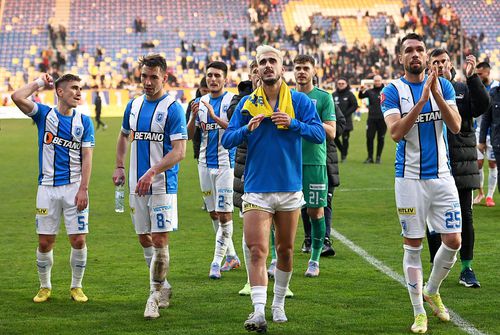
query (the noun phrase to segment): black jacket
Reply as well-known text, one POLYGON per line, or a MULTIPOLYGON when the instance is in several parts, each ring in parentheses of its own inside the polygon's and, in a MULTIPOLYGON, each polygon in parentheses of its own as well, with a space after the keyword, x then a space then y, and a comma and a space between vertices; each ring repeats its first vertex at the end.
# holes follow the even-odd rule
POLYGON ((459 133, 455 135, 448 131, 447 133, 451 166, 457 189, 476 189, 480 187, 480 181, 477 163, 476 138, 473 123, 473 118, 477 117, 486 112, 490 104, 490 100, 487 92, 479 77, 476 74, 467 79, 466 83, 451 82, 455 90, 457 106, 462 119, 461 127, 459 133))
POLYGON ((381 110, 380 99, 380 94, 385 85, 383 85, 378 88, 374 88, 367 90, 363 91, 359 91, 358 97, 361 99, 368 98, 369 101, 368 110, 369 108, 368 119, 385 119, 381 110))
MULTIPOLYGON (((198 159, 199 157, 201 142, 201 132, 200 128, 196 127, 195 126, 195 131, 192 139, 194 156, 195 159, 198 159)), ((202 96, 198 88, 195 96, 195 99, 192 99, 188 104, 186 111, 186 122, 189 122, 190 114, 191 116, 191 103, 196 99, 202 96)))
POLYGON ((483 115, 481 124, 480 129, 480 136, 479 143, 486 143, 486 137, 488 129, 491 128, 491 135, 490 133, 491 144, 495 152, 496 151, 500 151, 500 86, 496 86, 490 90, 491 105, 487 112, 483 115))
POLYGON ((335 103, 339 105, 342 112, 345 117, 346 121, 346 125, 344 131, 349 131, 353 130, 352 115, 357 109, 358 105, 357 100, 353 93, 350 90, 349 84, 344 90, 338 90, 333 93, 333 98, 335 103))
MULTIPOLYGON (((234 172, 233 191, 233 202, 235 207, 242 208, 242 197, 244 193, 244 182, 243 178, 247 152, 247 146, 246 142, 244 142, 237 147, 235 158, 234 172)), ((228 119, 230 119, 236 107, 240 101, 243 97, 252 93, 252 81, 243 81, 238 84, 238 88, 239 94, 234 96, 231 101, 227 111, 228 119)))
MULTIPOLYGON (((333 140, 327 140, 327 161, 326 163, 327 167, 328 185, 329 189, 336 187, 340 185, 338 162, 337 148, 333 140)), ((340 107, 336 103, 335 107, 336 117, 336 138, 341 136, 344 130, 346 123, 346 119, 343 114, 340 107)))

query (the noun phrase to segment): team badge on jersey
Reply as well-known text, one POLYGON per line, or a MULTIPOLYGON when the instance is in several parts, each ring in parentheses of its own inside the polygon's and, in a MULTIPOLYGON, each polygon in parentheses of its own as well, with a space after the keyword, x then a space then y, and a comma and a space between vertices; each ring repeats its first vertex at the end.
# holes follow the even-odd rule
POLYGON ((162 122, 164 117, 164 113, 158 113, 156 117, 156 121, 159 123, 161 123, 162 122))
POLYGON ((75 137, 79 137, 77 138, 81 137, 81 136, 83 132, 83 127, 77 126, 78 127, 74 127, 74 131, 75 137))

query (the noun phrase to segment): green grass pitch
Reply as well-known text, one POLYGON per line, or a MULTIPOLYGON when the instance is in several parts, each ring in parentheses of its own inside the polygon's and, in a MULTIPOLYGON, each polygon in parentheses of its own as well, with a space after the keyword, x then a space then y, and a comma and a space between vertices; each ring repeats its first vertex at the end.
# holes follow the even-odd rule
MULTIPOLYGON (((89 299, 88 304, 77 304, 69 299, 70 272, 69 259, 69 243, 62 227, 54 251, 55 262, 52 272, 53 294, 49 303, 36 304, 31 301, 38 288, 35 258, 37 242, 34 225, 37 166, 36 129, 29 120, 0 120, 0 232, 0 334, 246 334, 242 324, 252 310, 250 298, 237 295, 247 279, 244 267, 226 274, 218 281, 209 280, 208 273, 214 246, 214 233, 208 215, 202 211, 196 164, 192 157, 192 147, 189 142, 187 156, 181 165, 178 205, 180 230, 171 235, 171 270, 169 278, 174 290, 170 309, 161 310, 161 318, 146 322, 142 316, 149 289, 148 272, 128 213, 118 214, 114 212, 114 190, 111 180, 114 165, 115 147, 121 119, 107 119, 109 129, 97 132, 90 192, 90 233, 88 237, 88 262, 83 284, 89 299)), ((299 223, 291 288, 296 295, 286 303, 289 323, 268 325, 270 334, 407 334, 413 318, 408 293, 401 285, 370 265, 338 241, 333 241, 338 256, 321 260, 321 276, 313 279, 304 277, 308 256, 300 253, 303 231, 299 223)), ((393 195, 393 175, 394 145, 388 134, 381 165, 365 165, 365 119, 355 123, 348 160, 340 165, 342 185, 336 190, 334 198, 334 228, 398 273, 402 273, 402 244, 393 195)), ((499 243, 500 199, 497 192, 497 208, 475 207, 475 221, 476 241, 474 269, 482 285, 481 289, 466 289, 458 284, 459 262, 441 288, 444 303, 483 333, 500 335, 500 283, 499 243)), ((452 324, 444 324, 429 314, 429 334, 465 334, 463 330, 452 324)), ((234 241, 241 259, 241 219, 235 217, 234 241)), ((428 251, 425 245, 423 255, 424 275, 429 275, 428 251)), ((269 286, 268 309, 272 298, 272 280, 269 286)))

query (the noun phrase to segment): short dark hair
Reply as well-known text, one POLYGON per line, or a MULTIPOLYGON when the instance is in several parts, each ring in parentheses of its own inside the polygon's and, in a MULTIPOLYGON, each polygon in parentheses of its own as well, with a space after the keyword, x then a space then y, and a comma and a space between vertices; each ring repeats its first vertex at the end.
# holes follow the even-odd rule
POLYGON ((78 76, 73 74, 67 73, 57 79, 54 84, 56 91, 60 86, 60 85, 66 82, 75 81, 80 82, 81 80, 82 79, 78 76))
POLYGON ((437 57, 443 54, 448 54, 446 55, 450 56, 449 52, 446 50, 442 48, 437 48, 431 51, 429 55, 429 58, 433 57, 437 57))
POLYGON ((485 61, 481 62, 476 65, 476 69, 491 69, 491 67, 489 63, 485 61))
POLYGON ((208 88, 207 81, 206 82, 206 77, 204 76, 200 81, 199 87, 206 88, 208 88))
POLYGON ((214 61, 210 63, 209 63, 206 68, 207 72, 209 68, 214 68, 223 71, 225 78, 227 75, 228 69, 227 65, 223 62, 219 61, 214 61))
POLYGON ((303 54, 299 54, 301 55, 297 55, 293 61, 294 64, 303 64, 308 62, 315 66, 315 60, 312 56, 303 54))
POLYGON ((151 67, 159 67, 164 74, 167 70, 167 66, 166 59, 162 56, 159 54, 151 54, 149 55, 140 57, 138 61, 139 63, 139 68, 141 68, 144 66, 151 67))
POLYGON ((402 46, 405 41, 408 40, 416 40, 424 43, 425 44, 423 37, 421 35, 411 32, 413 33, 407 33, 409 34, 405 35, 401 41, 400 45, 402 46))

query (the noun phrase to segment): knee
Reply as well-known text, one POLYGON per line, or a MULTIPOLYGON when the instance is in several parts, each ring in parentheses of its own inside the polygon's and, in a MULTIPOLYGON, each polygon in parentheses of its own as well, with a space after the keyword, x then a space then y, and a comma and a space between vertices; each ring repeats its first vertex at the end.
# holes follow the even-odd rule
POLYGON ((70 237, 70 241, 71 245, 74 249, 82 249, 85 247, 86 243, 85 235, 78 235, 70 237))
POLYGON ((449 248, 457 250, 460 249, 461 245, 461 234, 457 233, 453 234, 450 234, 442 239, 444 244, 449 248))
POLYGON ((45 253, 50 251, 54 248, 53 247, 54 242, 49 240, 41 239, 40 238, 38 248, 41 253, 45 253))
POLYGON ((155 233, 153 234, 152 235, 152 243, 155 248, 160 248, 165 247, 168 243, 168 234, 166 233, 155 233))
POLYGON ((307 208, 307 213, 310 218, 316 220, 322 218, 324 215, 324 210, 321 206, 321 208, 307 208))
POLYGON ((286 264, 290 263, 293 257, 293 249, 291 245, 287 245, 279 244, 281 245, 276 245, 276 250, 279 261, 286 264))
POLYGON ((220 223, 226 223, 230 221, 231 221, 232 217, 231 213, 227 212, 229 213, 224 212, 220 212, 218 213, 217 213, 220 223))
POLYGON ((250 251, 251 259, 252 263, 256 263, 265 262, 266 257, 267 259, 267 254, 266 250, 263 245, 255 244, 251 245, 247 245, 250 251))
POLYGON ((140 243, 142 247, 147 248, 152 246, 153 245, 152 238, 150 234, 140 234, 142 235, 138 235, 139 243, 140 243))

